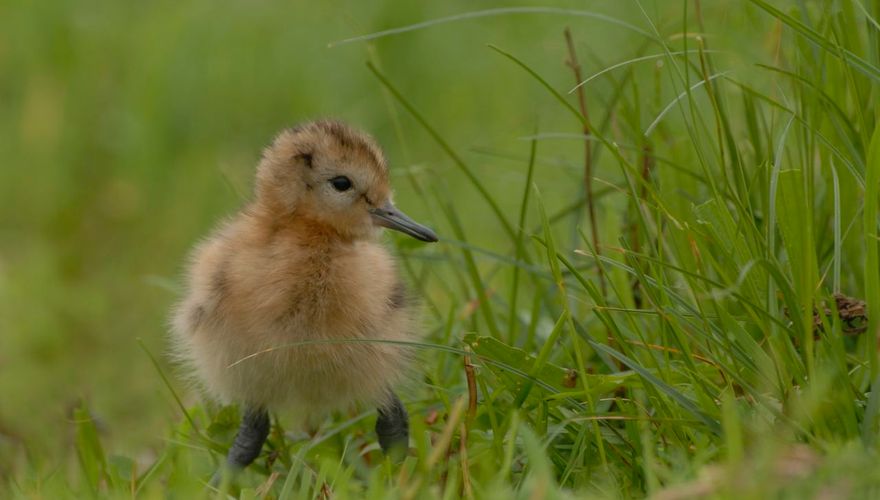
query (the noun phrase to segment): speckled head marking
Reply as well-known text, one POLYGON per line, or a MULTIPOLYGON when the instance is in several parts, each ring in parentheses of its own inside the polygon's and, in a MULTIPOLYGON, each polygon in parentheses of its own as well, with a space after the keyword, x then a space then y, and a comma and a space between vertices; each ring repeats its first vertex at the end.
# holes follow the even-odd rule
POLYGON ((314 126, 323 131, 336 141, 341 149, 350 153, 365 161, 364 165, 373 170, 377 175, 382 176, 387 180, 388 172, 387 163, 384 154, 381 149, 371 137, 350 127, 342 122, 327 120, 314 122, 314 126))

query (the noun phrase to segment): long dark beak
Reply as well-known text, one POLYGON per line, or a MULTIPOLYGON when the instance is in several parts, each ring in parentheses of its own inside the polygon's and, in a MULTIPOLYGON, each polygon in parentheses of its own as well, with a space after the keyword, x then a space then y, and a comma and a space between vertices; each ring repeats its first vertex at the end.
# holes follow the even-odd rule
POLYGON ((375 223, 381 226, 401 232, 419 240, 429 242, 434 242, 438 241, 437 235, 430 229, 416 222, 399 210, 389 201, 381 207, 368 210, 372 216, 375 223))

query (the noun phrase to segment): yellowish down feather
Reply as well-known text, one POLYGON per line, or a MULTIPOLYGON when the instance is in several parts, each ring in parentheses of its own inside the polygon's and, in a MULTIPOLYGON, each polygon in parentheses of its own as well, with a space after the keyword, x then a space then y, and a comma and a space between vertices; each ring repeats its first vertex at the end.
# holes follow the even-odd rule
POLYGON ((176 356, 189 368, 207 392, 220 401, 273 409, 294 408, 311 420, 358 403, 382 405, 406 371, 410 350, 400 343, 417 339, 416 310, 405 296, 394 259, 378 240, 380 229, 370 211, 391 202, 388 170, 383 153, 370 137, 338 122, 321 120, 281 132, 264 153, 257 169, 256 198, 194 249, 188 269, 186 293, 174 312, 172 329, 176 356), (341 193, 328 181, 343 176, 351 180, 352 187, 341 193))

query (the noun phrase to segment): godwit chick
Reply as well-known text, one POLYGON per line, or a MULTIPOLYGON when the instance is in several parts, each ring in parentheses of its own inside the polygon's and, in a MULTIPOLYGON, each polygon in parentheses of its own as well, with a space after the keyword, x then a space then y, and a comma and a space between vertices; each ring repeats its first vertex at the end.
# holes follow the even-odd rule
POLYGON ((425 242, 438 241, 434 232, 409 218, 392 204, 388 170, 383 153, 371 137, 337 121, 317 121, 282 131, 265 151, 257 168, 254 200, 194 249, 189 267, 187 294, 174 312, 173 329, 176 351, 210 395, 225 403, 238 403, 244 410, 241 426, 229 451, 226 463, 235 470, 245 467, 257 458, 269 432, 269 409, 295 407, 310 421, 355 404, 370 404, 378 407, 376 430, 382 451, 408 447, 408 415, 392 388, 403 376, 409 351, 403 343, 417 337, 416 315, 390 253, 378 242, 379 227, 397 230, 425 242))

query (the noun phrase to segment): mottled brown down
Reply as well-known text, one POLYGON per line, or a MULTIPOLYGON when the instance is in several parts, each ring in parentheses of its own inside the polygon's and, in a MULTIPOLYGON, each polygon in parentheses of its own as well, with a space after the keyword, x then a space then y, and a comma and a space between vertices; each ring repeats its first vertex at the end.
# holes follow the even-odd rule
POLYGON ((377 240, 380 231, 367 210, 383 205, 391 196, 387 165, 382 151, 370 137, 338 122, 321 121, 282 131, 264 152, 257 169, 255 199, 194 249, 189 265, 186 294, 174 312, 172 328, 176 354, 210 395, 221 401, 271 409, 293 407, 311 420, 356 403, 382 405, 405 371, 410 352, 404 346, 385 343, 328 343, 292 346, 298 342, 361 340, 413 341, 417 334, 415 311, 409 300, 402 300, 402 286, 393 257, 377 240), (353 187, 341 194, 327 181, 342 174, 351 179, 353 187))

